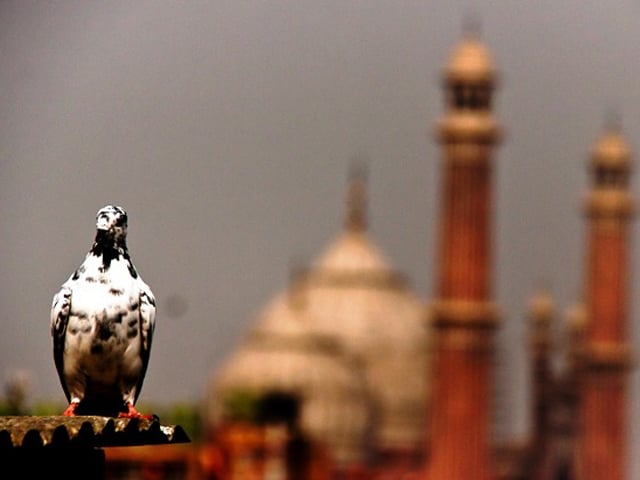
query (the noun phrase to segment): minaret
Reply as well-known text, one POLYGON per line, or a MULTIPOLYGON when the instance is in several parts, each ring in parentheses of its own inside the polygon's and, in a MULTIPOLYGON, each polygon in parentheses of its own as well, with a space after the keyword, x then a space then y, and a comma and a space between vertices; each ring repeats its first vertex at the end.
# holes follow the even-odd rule
POLYGON ((578 441, 578 464, 579 478, 587 480, 618 480, 626 478, 627 440, 627 426, 629 422, 626 405, 628 376, 631 364, 628 324, 630 257, 629 226, 633 211, 633 200, 629 190, 630 164, 630 150, 618 127, 608 129, 595 145, 590 170, 592 185, 585 203, 585 214, 587 221, 586 309, 587 321, 580 363, 580 431, 578 441))
POLYGON ((454 50, 444 73, 447 111, 437 128, 437 138, 443 149, 440 232, 436 277, 436 291, 432 314, 435 338, 432 416, 428 476, 429 480, 489 480, 493 473, 490 442, 490 422, 492 382, 493 342, 498 320, 496 308, 492 300, 492 152, 500 137, 500 129, 491 111, 491 99, 496 80, 493 64, 487 49, 475 36, 468 35, 454 50))
POLYGON ((533 295, 529 302, 528 309, 528 315, 530 323, 532 364, 533 430, 532 441, 534 473, 531 479, 538 480, 543 480, 550 478, 548 474, 548 462, 550 435, 551 427, 550 422, 552 395, 552 391, 554 380, 551 365, 551 351, 552 347, 551 330, 551 323, 555 314, 553 300, 547 291, 541 291, 533 295))

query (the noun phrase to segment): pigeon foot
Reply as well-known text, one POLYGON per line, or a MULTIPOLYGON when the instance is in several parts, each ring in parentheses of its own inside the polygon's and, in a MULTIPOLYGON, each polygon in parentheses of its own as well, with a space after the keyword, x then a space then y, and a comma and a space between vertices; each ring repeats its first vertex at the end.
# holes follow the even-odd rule
POLYGON ((127 404, 128 412, 121 412, 118 414, 118 418, 132 418, 141 419, 154 420, 157 416, 150 414, 145 414, 138 412, 132 403, 127 404))
POLYGON ((75 411, 78 405, 78 403, 77 402, 73 402, 69 404, 69 405, 65 410, 62 415, 67 417, 71 417, 76 416, 75 411))

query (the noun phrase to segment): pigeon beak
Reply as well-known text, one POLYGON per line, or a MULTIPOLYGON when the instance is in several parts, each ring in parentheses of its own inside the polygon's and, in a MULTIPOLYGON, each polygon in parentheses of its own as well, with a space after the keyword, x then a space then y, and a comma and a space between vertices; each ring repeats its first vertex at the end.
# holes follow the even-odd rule
POLYGON ((99 218, 97 221, 96 225, 96 229, 99 230, 108 231, 110 228, 110 226, 107 219, 105 218, 99 218))

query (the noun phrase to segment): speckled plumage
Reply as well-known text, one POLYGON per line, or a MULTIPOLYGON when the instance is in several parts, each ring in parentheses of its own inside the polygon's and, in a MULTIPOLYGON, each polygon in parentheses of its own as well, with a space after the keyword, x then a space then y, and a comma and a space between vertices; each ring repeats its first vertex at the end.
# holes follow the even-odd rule
POLYGON ((154 329, 156 311, 154 295, 147 284, 142 280, 130 258, 126 244, 127 214, 121 207, 108 205, 97 212, 95 240, 84 261, 54 296, 51 311, 51 327, 55 364, 69 405, 64 415, 85 414, 113 416, 142 416, 134 408, 146 373, 154 329))

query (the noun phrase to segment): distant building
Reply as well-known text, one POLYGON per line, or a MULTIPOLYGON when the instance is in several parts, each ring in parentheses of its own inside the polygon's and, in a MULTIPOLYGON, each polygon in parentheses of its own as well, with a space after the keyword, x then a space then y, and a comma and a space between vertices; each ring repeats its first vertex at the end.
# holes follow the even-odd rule
POLYGON ((317 442, 323 443, 330 449, 334 462, 339 465, 365 462, 364 447, 369 420, 369 396, 359 362, 345 351, 341 344, 333 338, 314 334, 309 329, 309 316, 295 290, 301 287, 292 284, 289 291, 279 295, 266 307, 244 341, 217 373, 212 384, 207 403, 209 429, 214 430, 239 420, 233 402, 241 401, 244 394, 254 401, 255 412, 249 420, 261 422, 260 402, 274 394, 287 395, 297 404, 299 428, 317 442))
POLYGON ((326 445, 332 453, 339 471, 353 466, 401 461, 419 463, 424 449, 427 397, 428 345, 424 306, 409 288, 406 278, 389 267, 387 261, 371 240, 366 230, 366 187, 363 176, 354 176, 349 184, 348 209, 344 230, 311 267, 298 275, 287 292, 279 295, 264 310, 246 338, 214 377, 209 401, 212 424, 220 424, 225 422, 225 403, 236 392, 248 392, 260 396, 275 392, 285 392, 300 400, 300 426, 311 438, 326 445))
POLYGON ((626 478, 629 376, 631 361, 628 303, 630 295, 630 225, 634 204, 630 191, 631 151, 618 126, 609 128, 595 144, 589 168, 591 183, 585 203, 586 235, 583 297, 569 313, 561 342, 557 342, 555 306, 550 291, 535 292, 528 305, 532 433, 526 441, 498 443, 492 438, 494 369, 496 354, 495 335, 501 320, 493 298, 493 151, 500 139, 500 128, 492 113, 492 95, 498 77, 488 49, 477 37, 468 36, 454 49, 443 75, 447 111, 437 127, 437 139, 442 147, 439 235, 433 300, 425 306, 411 290, 405 277, 394 270, 367 233, 366 182, 362 174, 350 178, 345 229, 308 268, 295 274, 290 285, 261 310, 249 332, 224 365, 213 373, 206 403, 209 437, 203 445, 156 453, 107 452, 108 471, 125 471, 128 464, 142 464, 153 479, 159 470, 194 480, 206 479, 245 480, 384 480, 593 480, 626 478))

